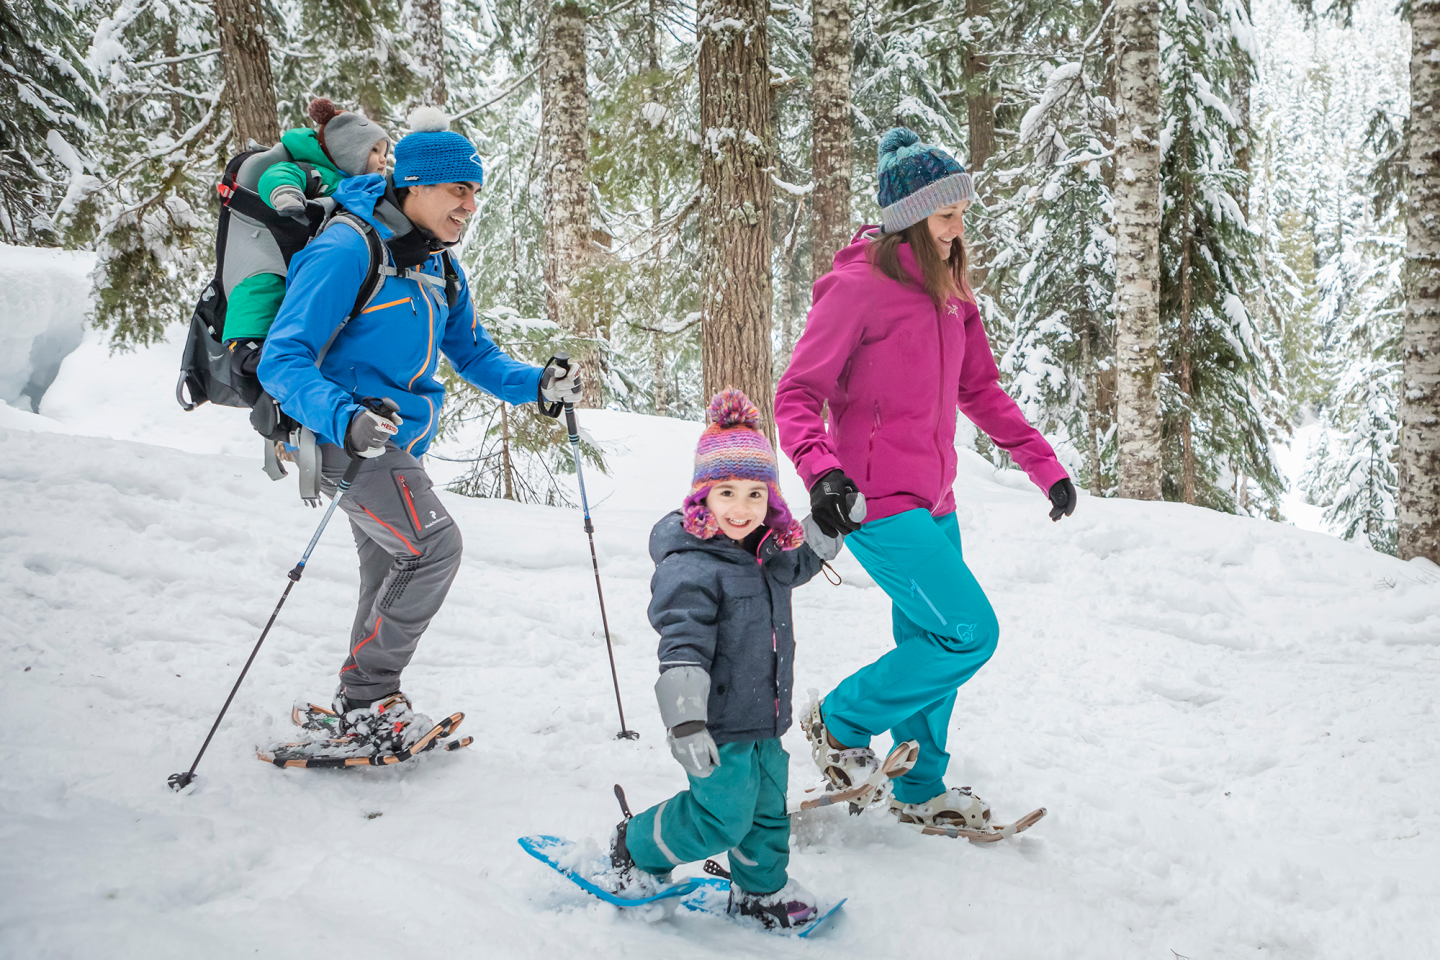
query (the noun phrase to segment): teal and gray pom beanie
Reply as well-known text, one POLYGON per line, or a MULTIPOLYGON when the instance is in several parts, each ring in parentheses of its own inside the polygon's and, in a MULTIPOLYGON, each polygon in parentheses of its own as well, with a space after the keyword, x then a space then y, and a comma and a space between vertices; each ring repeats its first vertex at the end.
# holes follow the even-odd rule
POLYGON ((469 182, 483 185, 483 168, 477 149, 463 136, 448 130, 449 120, 437 107, 418 107, 409 118, 410 132, 394 146, 395 162, 393 180, 396 188, 449 183, 469 182))
POLYGON ((878 202, 881 208, 883 233, 893 234, 921 221, 940 208, 965 200, 971 200, 975 197, 972 179, 959 162, 941 147, 921 143, 918 135, 907 128, 897 127, 885 132, 880 142, 877 174, 878 186, 878 202))

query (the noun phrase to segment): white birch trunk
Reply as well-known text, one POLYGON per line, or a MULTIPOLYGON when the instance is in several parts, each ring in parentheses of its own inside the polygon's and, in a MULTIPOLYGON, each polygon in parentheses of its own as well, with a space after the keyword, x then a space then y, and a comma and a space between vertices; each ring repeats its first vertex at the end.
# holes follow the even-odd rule
POLYGON ((1440 0, 1412 0, 1411 112, 1408 151, 1407 203, 1406 308, 1400 418, 1398 517, 1398 553, 1403 560, 1422 555, 1440 564, 1440 0))
POLYGON ((1159 39, 1160 14, 1158 0, 1115 0, 1116 88, 1120 114, 1116 131, 1114 204, 1116 232, 1117 410, 1119 451, 1119 495, 1126 498, 1160 500, 1162 460, 1160 390, 1162 371, 1159 352, 1159 237, 1161 217, 1159 136, 1160 104, 1159 39))
POLYGON ((586 24, 583 9, 572 0, 551 5, 544 49, 546 60, 542 75, 542 133, 545 175, 545 276, 547 316, 567 334, 583 341, 570 352, 585 367, 583 404, 591 407, 600 405, 600 353, 594 340, 596 331, 591 310, 577 288, 590 262, 590 226, 587 140, 588 128, 588 92, 586 78, 586 24))

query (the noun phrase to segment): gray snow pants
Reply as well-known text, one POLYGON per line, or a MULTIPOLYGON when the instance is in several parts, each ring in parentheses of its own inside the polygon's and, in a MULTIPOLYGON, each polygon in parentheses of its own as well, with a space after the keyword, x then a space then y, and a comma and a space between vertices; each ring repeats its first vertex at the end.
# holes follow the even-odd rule
MULTIPOLYGON (((350 520, 360 562, 359 603, 349 643, 349 653, 339 673, 346 695, 353 700, 371 700, 400 690, 400 674, 409 662, 424 631, 442 605, 461 562, 462 540, 458 528, 433 491, 431 481, 416 458, 390 443, 382 456, 365 460, 350 490, 339 504, 350 520)), ((340 445, 322 444, 322 492, 332 497, 350 460, 340 445)))

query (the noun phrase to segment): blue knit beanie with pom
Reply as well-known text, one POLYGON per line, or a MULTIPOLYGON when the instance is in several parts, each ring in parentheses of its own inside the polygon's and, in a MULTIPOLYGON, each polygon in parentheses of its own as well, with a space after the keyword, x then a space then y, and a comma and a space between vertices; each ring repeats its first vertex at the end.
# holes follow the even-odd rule
POLYGON ((395 162, 393 180, 396 188, 449 183, 469 182, 483 185, 483 168, 477 149, 463 136, 448 130, 449 120, 438 108, 426 106, 416 109, 409 117, 410 132, 394 146, 395 162))
POLYGON ((973 200, 975 194, 971 177, 954 157, 939 146, 923 144, 916 133, 903 126, 886 131, 880 142, 877 174, 879 203, 882 214, 882 230, 888 234, 895 233, 923 220, 940 208, 965 200, 973 200))

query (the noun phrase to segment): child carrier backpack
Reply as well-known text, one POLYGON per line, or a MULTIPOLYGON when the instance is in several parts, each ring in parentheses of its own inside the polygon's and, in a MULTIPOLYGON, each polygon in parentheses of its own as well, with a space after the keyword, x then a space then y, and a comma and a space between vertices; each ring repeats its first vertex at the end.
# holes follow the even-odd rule
MULTIPOLYGON (((316 199, 322 181, 309 165, 293 161, 283 144, 265 148, 251 141, 249 149, 230 160, 216 189, 222 199, 215 240, 216 271, 202 291, 188 327, 175 399, 187 413, 208 401, 219 405, 250 409, 250 423, 265 440, 265 473, 275 481, 288 475, 276 452, 276 440, 297 448, 302 497, 308 503, 319 503, 319 453, 312 433, 282 411, 278 402, 265 391, 255 376, 242 373, 225 344, 224 324, 228 297, 239 283, 262 272, 286 275, 291 258, 320 233, 338 223, 356 230, 366 241, 370 261, 353 308, 323 346, 315 362, 318 367, 345 325, 369 305, 388 276, 404 276, 434 282, 439 279, 412 269, 397 270, 387 248, 370 224, 327 198, 316 199), (294 162, 307 172, 306 222, 277 213, 255 192, 261 175, 274 163, 294 162)), ((443 252, 445 297, 452 308, 458 296, 459 279, 448 250, 443 252)))

